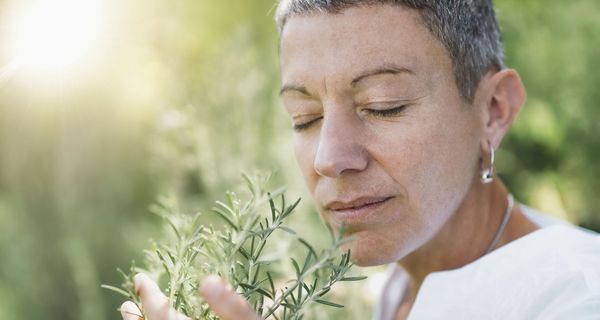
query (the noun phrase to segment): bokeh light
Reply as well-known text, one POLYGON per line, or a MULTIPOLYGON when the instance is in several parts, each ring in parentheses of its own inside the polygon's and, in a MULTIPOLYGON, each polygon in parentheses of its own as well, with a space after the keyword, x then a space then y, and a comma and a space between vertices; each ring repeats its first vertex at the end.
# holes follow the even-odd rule
POLYGON ((8 18, 6 31, 8 32, 6 45, 10 62, 4 69, 6 75, 16 72, 23 72, 44 78, 66 77, 82 70, 87 66, 93 65, 93 60, 97 59, 103 48, 102 43, 106 34, 107 26, 106 6, 104 0, 57 0, 53 1, 35 0, 26 0, 15 4, 8 18))

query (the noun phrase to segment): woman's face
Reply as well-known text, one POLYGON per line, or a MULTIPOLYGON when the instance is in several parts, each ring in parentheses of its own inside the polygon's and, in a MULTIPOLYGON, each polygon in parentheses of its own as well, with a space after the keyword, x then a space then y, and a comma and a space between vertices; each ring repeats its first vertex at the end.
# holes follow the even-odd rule
POLYGON ((376 265, 399 260, 431 239, 458 207, 476 178, 483 125, 479 111, 464 102, 456 86, 451 62, 442 44, 434 38, 422 23, 417 12, 395 6, 383 5, 348 9, 339 14, 318 13, 292 17, 287 23, 281 35, 282 98, 294 124, 294 141, 296 156, 310 192, 323 219, 335 228, 345 224, 349 235, 356 239, 350 245, 353 261, 359 265, 376 265))

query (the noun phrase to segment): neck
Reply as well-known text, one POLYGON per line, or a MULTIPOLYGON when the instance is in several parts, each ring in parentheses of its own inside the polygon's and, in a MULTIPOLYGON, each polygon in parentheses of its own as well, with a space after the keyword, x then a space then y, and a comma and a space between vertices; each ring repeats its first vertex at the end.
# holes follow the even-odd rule
MULTIPOLYGON (((458 209, 435 236, 423 246, 398 262, 407 272, 411 280, 409 300, 414 300, 419 289, 426 276, 433 272, 459 268, 482 257, 490 245, 500 226, 508 205, 507 201, 508 193, 502 182, 497 178, 490 184, 486 186, 476 181, 458 209)), ((519 207, 515 204, 507 225, 494 249, 533 231, 538 228, 524 216, 519 207)))

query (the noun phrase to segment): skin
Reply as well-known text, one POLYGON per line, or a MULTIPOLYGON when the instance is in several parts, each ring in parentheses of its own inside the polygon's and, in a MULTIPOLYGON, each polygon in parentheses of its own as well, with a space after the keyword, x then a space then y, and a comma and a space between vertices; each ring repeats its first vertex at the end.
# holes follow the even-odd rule
MULTIPOLYGON (((479 182, 480 160, 488 161, 490 148, 497 149, 524 102, 524 88, 515 70, 491 71, 482 78, 472 103, 467 103, 460 94, 456 85, 451 61, 443 45, 433 37, 421 21, 417 12, 396 6, 378 5, 348 9, 339 14, 318 13, 290 18, 281 34, 282 99, 295 127, 293 137, 297 160, 308 188, 324 221, 335 227, 345 224, 354 240, 349 245, 354 263, 365 266, 398 262, 410 276, 409 290, 397 313, 398 320, 406 317, 426 276, 433 272, 461 267, 481 257, 489 246, 506 209, 507 190, 497 176, 491 185, 479 182)), ((214 311, 223 319, 258 319, 246 302, 220 279, 210 278, 203 282, 201 293, 214 311)), ((136 285, 149 319, 154 320, 185 318, 168 309, 166 298, 148 276, 138 275, 136 285)), ((515 207, 497 248, 529 233, 537 228, 515 207)), ((140 312, 131 302, 122 305, 123 319, 137 319, 132 313, 140 312)))

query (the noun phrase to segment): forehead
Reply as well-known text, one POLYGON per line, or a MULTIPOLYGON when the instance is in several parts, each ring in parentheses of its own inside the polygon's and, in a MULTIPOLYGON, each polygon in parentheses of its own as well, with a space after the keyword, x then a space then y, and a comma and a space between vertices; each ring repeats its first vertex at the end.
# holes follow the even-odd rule
POLYGON ((290 17, 281 33, 281 68, 283 81, 314 80, 325 76, 352 77, 357 71, 390 64, 397 65, 411 70, 418 74, 451 68, 451 63, 444 47, 429 31, 421 20, 419 13, 415 10, 395 5, 376 5, 351 8, 337 13, 315 13, 290 17))

